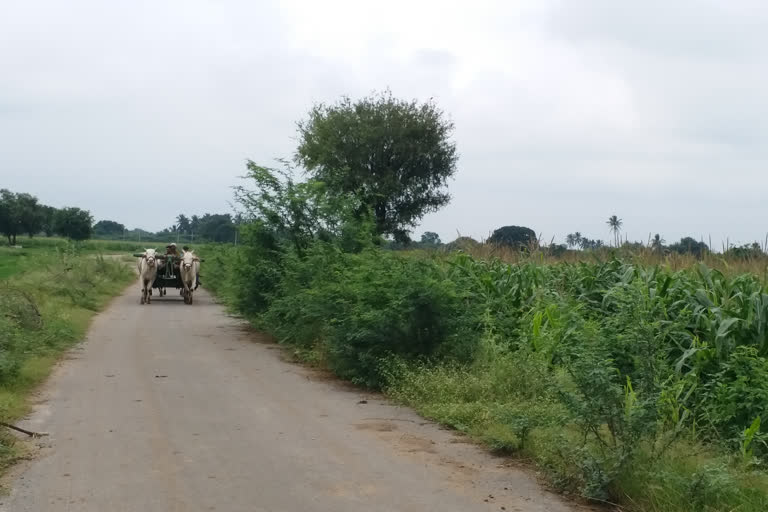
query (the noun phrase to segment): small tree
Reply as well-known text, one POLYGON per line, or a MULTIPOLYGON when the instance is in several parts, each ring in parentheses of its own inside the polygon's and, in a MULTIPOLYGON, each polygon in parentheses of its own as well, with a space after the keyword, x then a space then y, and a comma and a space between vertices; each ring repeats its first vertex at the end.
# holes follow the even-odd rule
POLYGON ((60 234, 73 240, 84 240, 90 238, 92 233, 92 224, 93 220, 90 212, 74 207, 69 207, 58 210, 55 220, 55 230, 60 234))
POLYGON ((354 101, 346 97, 334 105, 317 105, 310 111, 308 119, 298 124, 300 142, 294 159, 308 170, 312 178, 325 184, 330 194, 353 196, 358 203, 357 213, 363 217, 372 211, 378 234, 393 235, 397 241, 407 241, 409 231, 424 214, 435 211, 449 202, 450 197, 445 189, 447 179, 456 172, 457 155, 455 143, 450 140, 454 126, 432 102, 421 103, 396 99, 388 92, 354 101))
POLYGON ((101 220, 93 226, 93 235, 98 236, 109 237, 120 236, 124 233, 125 229, 124 225, 115 221, 109 220, 101 220))
MULTIPOLYGON (((236 187, 236 199, 252 220, 258 221, 263 228, 271 233, 278 242, 290 244, 302 258, 314 240, 334 238, 342 239, 349 224, 354 206, 349 198, 328 195, 325 184, 312 180, 305 182, 295 182, 290 168, 285 170, 263 167, 249 160, 247 164, 248 172, 247 177, 251 179, 256 188, 236 187)), ((202 227, 205 223, 205 217, 199 221, 202 227)))
POLYGON ((421 243, 425 245, 433 246, 437 246, 441 244, 440 236, 436 233, 427 231, 422 234, 421 239, 421 243))
POLYGON ((512 247, 519 249, 528 248, 533 246, 537 243, 536 234, 532 229, 526 227, 516 226, 505 226, 495 230, 488 240, 488 243, 496 245, 512 247))

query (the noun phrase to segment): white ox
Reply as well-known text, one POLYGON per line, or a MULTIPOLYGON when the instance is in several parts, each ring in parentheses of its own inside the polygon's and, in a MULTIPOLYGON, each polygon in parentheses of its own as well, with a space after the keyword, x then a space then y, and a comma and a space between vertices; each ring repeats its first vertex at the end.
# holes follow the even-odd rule
POLYGON ((140 277, 141 291, 141 296, 140 303, 142 304, 146 303, 151 304, 152 287, 157 274, 157 255, 155 249, 145 249, 144 253, 138 261, 138 268, 140 277))
POLYGON ((193 292, 196 287, 196 278, 199 273, 200 263, 199 258, 195 255, 193 251, 186 251, 182 253, 180 264, 180 275, 183 286, 182 294, 184 298, 185 303, 192 304, 193 300, 193 292))

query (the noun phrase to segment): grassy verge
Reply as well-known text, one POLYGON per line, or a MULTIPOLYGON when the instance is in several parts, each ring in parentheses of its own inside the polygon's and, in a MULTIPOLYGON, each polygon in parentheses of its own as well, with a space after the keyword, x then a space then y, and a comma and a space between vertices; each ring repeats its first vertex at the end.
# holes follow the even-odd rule
MULTIPOLYGON (((130 269, 120 262, 78 250, 73 246, 20 249, 0 248, 0 269, 5 269, 4 278, 0 279, 0 419, 11 423, 28 412, 27 395, 45 379, 61 353, 83 338, 92 316, 135 277, 130 269)), ((0 435, 0 469, 10 465, 18 454, 14 437, 3 431, 0 435)))

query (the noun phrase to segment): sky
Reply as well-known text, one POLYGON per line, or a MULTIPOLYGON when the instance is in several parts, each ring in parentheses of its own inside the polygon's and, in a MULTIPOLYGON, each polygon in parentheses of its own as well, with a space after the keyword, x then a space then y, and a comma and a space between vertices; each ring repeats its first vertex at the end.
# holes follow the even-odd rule
POLYGON ((768 1, 691 0, 630 2, 607 0, 456 1, 446 0, 202 1, 0 0, 0 188, 33 193, 46 204, 87 208, 95 217, 155 231, 169 226, 176 215, 231 211, 232 186, 241 184, 247 158, 268 166, 294 154, 297 124, 316 102, 332 103, 344 95, 355 98, 388 88, 401 99, 434 100, 455 123, 454 139, 459 153, 458 171, 448 186, 453 199, 447 207, 426 216, 413 235, 435 230, 445 242, 460 235, 486 239, 497 226, 528 225, 546 241, 562 242, 574 230, 591 238, 612 239, 605 220, 614 213, 622 219, 624 237, 644 241, 657 232, 670 243, 688 235, 715 245, 763 240, 768 232, 768 70, 768 1))

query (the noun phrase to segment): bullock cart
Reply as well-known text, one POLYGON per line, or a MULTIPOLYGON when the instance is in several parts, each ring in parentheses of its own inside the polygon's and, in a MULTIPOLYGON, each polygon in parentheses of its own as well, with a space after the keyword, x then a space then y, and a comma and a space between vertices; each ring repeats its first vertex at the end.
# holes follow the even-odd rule
MULTIPOLYGON (((182 260, 181 256, 169 254, 158 254, 157 258, 159 262, 155 279, 151 287, 157 290, 160 297, 167 295, 167 288, 180 289, 180 294, 184 299, 185 303, 192 304, 192 293, 185 294, 185 289, 180 269, 180 264, 182 260)), ((144 253, 134 253, 133 256, 140 258, 144 256, 144 253)), ((196 261, 201 262, 205 260, 197 258, 196 261)), ((197 285, 193 287, 196 289, 197 285)))

